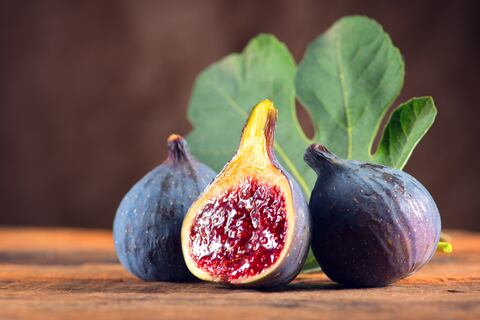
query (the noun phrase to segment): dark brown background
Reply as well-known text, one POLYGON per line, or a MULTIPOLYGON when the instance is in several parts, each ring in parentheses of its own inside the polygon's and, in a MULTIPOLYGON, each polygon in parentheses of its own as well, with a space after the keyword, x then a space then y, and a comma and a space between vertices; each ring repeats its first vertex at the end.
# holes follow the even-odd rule
POLYGON ((480 157, 478 132, 480 83, 479 78, 479 1, 418 1, 412 2, 366 1, 170 1, 12 1, 0 1, 0 225, 57 225, 87 227, 110 227, 117 204, 130 185, 165 157, 165 137, 172 132, 187 134, 190 128, 185 116, 191 88, 196 75, 205 67, 230 52, 241 50, 248 40, 260 32, 273 33, 288 45, 298 62, 302 56, 306 45, 342 15, 364 14, 379 20, 404 55, 407 67, 405 86, 399 101, 415 96, 433 95, 439 110, 437 122, 415 152, 406 168, 428 187, 438 203, 445 227, 480 230, 480 220, 478 186, 480 157))

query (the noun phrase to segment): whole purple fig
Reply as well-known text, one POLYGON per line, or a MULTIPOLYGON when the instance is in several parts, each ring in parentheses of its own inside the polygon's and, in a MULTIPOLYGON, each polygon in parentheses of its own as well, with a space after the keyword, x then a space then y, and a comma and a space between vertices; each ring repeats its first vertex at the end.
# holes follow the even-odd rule
POLYGON ((375 287, 387 285, 416 272, 430 260, 435 252, 440 238, 441 224, 440 217, 436 204, 424 186, 412 176, 402 171, 376 164, 345 160, 338 157, 321 145, 313 144, 307 150, 304 158, 307 163, 319 175, 311 196, 309 206, 313 222, 312 250, 323 271, 334 281, 348 286, 359 287, 375 287))
POLYGON ((168 139, 168 156, 166 160, 147 174, 131 188, 122 200, 115 216, 113 231, 116 253, 121 263, 127 270, 143 280, 178 281, 185 281, 195 279, 186 267, 182 254, 180 232, 184 216, 192 203, 215 176, 215 172, 204 164, 199 162, 190 155, 186 141, 181 136, 171 135, 168 139))

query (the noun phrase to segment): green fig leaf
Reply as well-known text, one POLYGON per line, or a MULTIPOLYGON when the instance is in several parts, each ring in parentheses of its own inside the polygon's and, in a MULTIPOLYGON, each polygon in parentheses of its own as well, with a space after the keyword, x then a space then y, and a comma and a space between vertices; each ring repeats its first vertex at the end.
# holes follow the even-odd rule
POLYGON ((392 43, 390 37, 384 32, 379 24, 367 18, 354 16, 341 19, 322 35, 309 45, 302 61, 299 65, 296 81, 297 93, 300 101, 309 112, 314 120, 315 134, 315 141, 324 145, 342 158, 372 161, 370 151, 381 122, 393 101, 398 95, 403 85, 404 67, 400 52, 392 43))
POLYGON ((432 97, 421 97, 419 98, 414 98, 399 106, 393 113, 385 129, 377 151, 374 156, 374 162, 400 169, 404 167, 415 147, 428 130, 433 123, 437 113, 432 97))
POLYGON ((211 166, 218 171, 232 158, 238 146, 242 128, 252 107, 262 100, 267 98, 273 101, 279 113, 279 117, 276 130, 275 149, 277 157, 284 167, 297 181, 306 195, 310 194, 311 187, 314 183, 316 176, 303 161, 303 154, 306 147, 312 142, 305 135, 297 119, 295 108, 295 93, 294 82, 296 67, 294 60, 285 45, 270 35, 259 35, 250 42, 241 54, 232 54, 209 67, 199 75, 194 86, 193 92, 188 111, 188 117, 193 126, 193 130, 187 138, 192 152, 197 158, 211 166))
MULTIPOLYGON (((252 39, 241 54, 231 54, 209 67, 199 75, 195 83, 188 111, 188 117, 194 128, 187 138, 193 154, 202 161, 219 171, 233 156, 238 146, 240 134, 250 109, 261 100, 267 98, 272 100, 279 111, 279 120, 277 125, 275 149, 279 161, 299 183, 308 198, 317 176, 303 161, 303 153, 307 146, 314 141, 323 144, 343 158, 379 163, 400 169, 404 166, 415 147, 434 121, 436 110, 431 97, 415 98, 399 106, 393 113, 385 129, 376 153, 372 154, 372 147, 383 119, 403 86, 404 66, 401 54, 377 22, 362 16, 343 17, 310 44, 297 70, 294 60, 285 45, 270 35, 260 35, 252 39), (298 121, 295 108, 296 95, 311 117, 315 132, 313 141, 306 137, 298 121)), ((304 270, 318 269, 318 265, 310 251, 304 270)))

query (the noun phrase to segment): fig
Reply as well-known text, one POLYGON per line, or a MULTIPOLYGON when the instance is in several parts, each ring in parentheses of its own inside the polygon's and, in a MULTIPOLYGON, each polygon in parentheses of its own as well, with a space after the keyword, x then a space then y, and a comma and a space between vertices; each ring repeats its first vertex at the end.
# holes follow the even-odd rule
POLYGON ((441 224, 440 217, 436 204, 424 186, 412 176, 402 171, 376 164, 345 160, 328 151, 324 146, 313 144, 307 150, 304 158, 307 164, 317 173, 318 177, 310 198, 309 206, 313 223, 312 250, 321 268, 330 279, 338 283, 354 287, 375 287, 384 286, 415 273, 430 260, 435 252, 440 238, 441 224))
POLYGON ((167 140, 168 152, 167 159, 147 174, 131 188, 120 203, 114 220, 113 233, 116 253, 122 265, 130 272, 139 278, 148 281, 170 281, 179 282, 197 280, 188 270, 182 256, 180 232, 184 216, 192 203, 209 183, 213 180, 216 174, 211 168, 195 159, 189 152, 187 143, 181 136, 172 134, 167 140))
POLYGON ((269 288, 286 285, 299 273, 306 259, 310 242, 310 218, 307 204, 299 186, 277 161, 274 151, 274 131, 278 112, 270 100, 263 100, 253 108, 243 130, 239 148, 236 153, 198 199, 193 203, 184 220, 182 227, 182 250, 188 268, 194 275, 203 280, 234 286, 243 286, 269 288))

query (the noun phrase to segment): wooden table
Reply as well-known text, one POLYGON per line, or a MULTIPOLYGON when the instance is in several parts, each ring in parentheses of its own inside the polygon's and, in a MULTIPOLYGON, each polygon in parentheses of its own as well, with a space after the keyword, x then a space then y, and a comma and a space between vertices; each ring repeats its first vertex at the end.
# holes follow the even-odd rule
POLYGON ((0 319, 143 319, 248 319, 321 319, 325 318, 354 319, 373 317, 377 318, 480 319, 480 234, 450 231, 455 252, 451 255, 437 254, 430 264, 413 276, 388 287, 371 289, 348 289, 332 283, 322 273, 301 275, 291 284, 280 292, 266 292, 242 289, 231 289, 206 283, 182 284, 140 281, 126 272, 117 261, 113 249, 111 233, 107 231, 60 229, 28 229, 0 228, 0 319))

